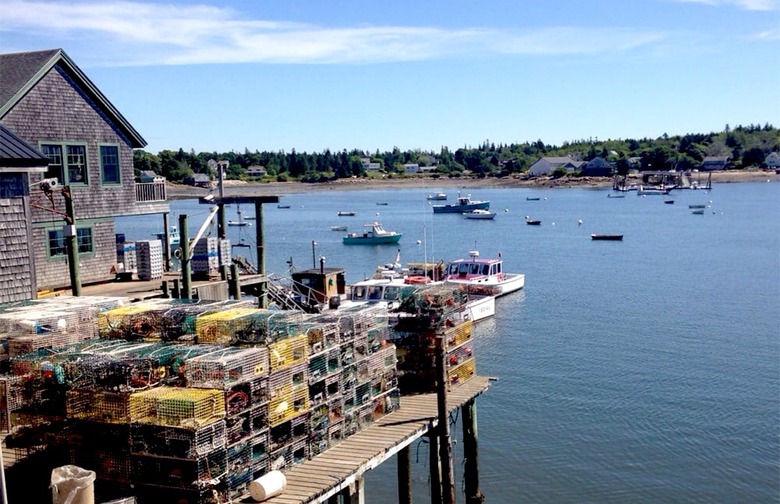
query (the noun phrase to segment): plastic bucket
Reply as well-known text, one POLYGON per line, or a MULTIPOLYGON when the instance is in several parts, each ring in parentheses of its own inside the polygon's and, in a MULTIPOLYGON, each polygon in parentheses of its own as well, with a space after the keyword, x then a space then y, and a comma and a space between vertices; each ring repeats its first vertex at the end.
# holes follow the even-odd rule
POLYGON ((52 470, 51 480, 52 498, 53 504, 94 504, 94 482, 97 474, 93 471, 87 470, 74 465, 65 465, 52 470))
POLYGON ((253 500, 260 502, 281 494, 286 487, 286 476, 280 471, 271 471, 250 483, 249 490, 251 496, 253 500))

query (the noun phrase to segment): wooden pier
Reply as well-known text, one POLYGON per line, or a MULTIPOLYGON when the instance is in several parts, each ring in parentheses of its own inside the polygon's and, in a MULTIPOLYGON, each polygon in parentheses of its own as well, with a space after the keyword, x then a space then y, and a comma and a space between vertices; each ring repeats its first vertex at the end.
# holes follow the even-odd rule
MULTIPOLYGON (((286 471, 287 487, 282 494, 263 502, 270 504, 298 504, 332 502, 362 502, 362 475, 390 458, 438 426, 437 393, 401 396, 401 406, 398 410, 379 419, 371 426, 347 438, 332 448, 286 471)), ((447 410, 451 412, 470 403, 489 388, 491 378, 476 376, 447 393, 447 410)), ((250 499, 241 502, 254 502, 250 499)))

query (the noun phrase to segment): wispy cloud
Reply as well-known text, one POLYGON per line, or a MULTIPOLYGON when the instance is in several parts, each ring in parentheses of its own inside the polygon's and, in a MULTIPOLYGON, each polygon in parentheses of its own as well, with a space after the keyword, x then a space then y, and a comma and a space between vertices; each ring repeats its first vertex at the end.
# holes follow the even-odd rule
POLYGON ((670 36, 660 31, 635 29, 575 27, 505 30, 485 28, 450 29, 439 27, 368 26, 334 28, 307 24, 247 19, 245 14, 221 7, 204 5, 191 6, 118 1, 110 2, 72 2, 3 0, 3 12, 0 18, 0 32, 55 34, 62 38, 100 42, 107 54, 106 59, 115 65, 163 65, 254 62, 265 63, 376 63, 497 54, 549 55, 554 54, 606 54, 647 48, 666 39, 670 36))
POLYGON ((674 0, 683 3, 696 3, 714 6, 733 6, 744 10, 757 11, 775 11, 780 10, 780 0, 674 0))

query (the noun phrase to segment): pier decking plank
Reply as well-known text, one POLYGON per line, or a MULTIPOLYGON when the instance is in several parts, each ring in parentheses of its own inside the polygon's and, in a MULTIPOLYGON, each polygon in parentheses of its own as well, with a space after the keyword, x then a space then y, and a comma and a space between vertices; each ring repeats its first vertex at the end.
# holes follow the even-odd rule
MULTIPOLYGON (((328 498, 347 487, 368 470, 372 469, 425 434, 437 424, 437 399, 435 393, 401 397, 401 408, 378 420, 371 426, 345 439, 327 451, 286 471, 287 487, 281 495, 265 501, 270 504, 302 504, 326 502, 328 498)), ((447 410, 452 411, 488 389, 490 382, 488 377, 476 376, 448 392, 447 410)))

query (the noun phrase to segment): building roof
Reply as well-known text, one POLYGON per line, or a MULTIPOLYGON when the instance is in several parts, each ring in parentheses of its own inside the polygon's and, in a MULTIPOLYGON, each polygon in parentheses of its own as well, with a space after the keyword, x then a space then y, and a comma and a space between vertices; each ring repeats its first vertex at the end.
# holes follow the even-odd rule
POLYGON ((0 125, 0 167, 41 168, 47 167, 49 163, 49 159, 42 153, 19 138, 4 126, 0 125))
POLYGON ((47 73, 57 66, 79 85, 81 91, 91 98, 114 124, 129 140, 133 148, 142 148, 148 144, 143 138, 71 59, 67 55, 62 49, 45 50, 29 52, 0 54, 0 120, 4 117, 47 73))

